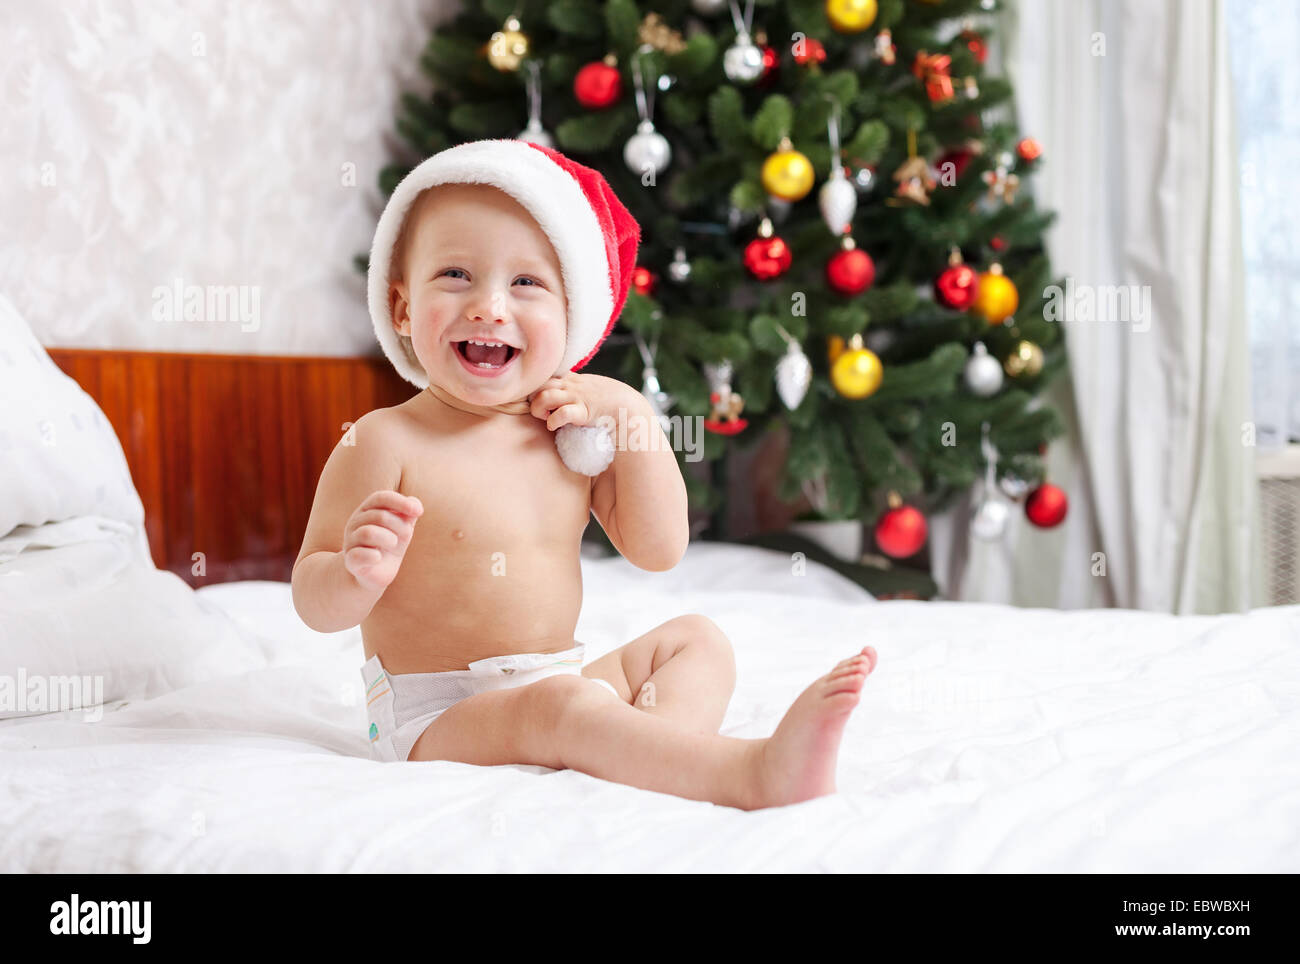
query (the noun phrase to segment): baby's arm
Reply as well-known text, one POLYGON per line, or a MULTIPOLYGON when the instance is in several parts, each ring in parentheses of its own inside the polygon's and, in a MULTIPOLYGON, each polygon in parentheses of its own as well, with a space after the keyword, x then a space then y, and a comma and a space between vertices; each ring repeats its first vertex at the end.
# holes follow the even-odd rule
POLYGON ((615 456, 609 467, 592 482, 591 507, 614 547, 635 566, 652 571, 669 570, 679 562, 689 542, 688 504, 685 483, 670 444, 647 399, 628 384, 606 376, 578 373, 552 377, 530 397, 530 412, 554 431, 565 425, 610 424, 616 434, 615 456), (620 450, 617 442, 624 437, 629 444, 620 450))
POLYGON ((305 624, 323 633, 351 628, 363 621, 396 575, 422 508, 418 500, 396 492, 402 471, 373 412, 356 423, 352 437, 356 444, 338 443, 322 471, 301 550, 292 573, 292 590, 295 607, 305 624))

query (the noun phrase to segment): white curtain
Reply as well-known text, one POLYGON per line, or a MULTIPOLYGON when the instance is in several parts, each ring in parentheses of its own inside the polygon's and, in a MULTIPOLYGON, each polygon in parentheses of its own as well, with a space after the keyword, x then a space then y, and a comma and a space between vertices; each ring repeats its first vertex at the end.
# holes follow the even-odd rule
POLYGON ((1246 609, 1260 599, 1253 447, 1249 446, 1249 378, 1239 218, 1238 173, 1224 0, 1021 0, 1006 16, 1006 67, 1016 90, 1019 128, 1044 143, 1045 156, 1031 185, 1039 205, 1059 212, 1047 241, 1056 275, 1070 275, 1077 293, 1091 291, 1100 307, 1095 320, 1062 321, 1072 367, 1050 399, 1063 408, 1070 423, 1070 438, 1051 447, 1050 477, 1070 493, 1072 514, 1056 531, 1036 531, 1020 516, 1003 542, 989 545, 968 538, 966 513, 959 508, 936 525, 936 569, 950 598, 1070 607, 1109 605, 1174 612, 1220 612, 1246 609), (1100 309, 1117 286, 1132 286, 1136 307, 1113 312, 1100 309))

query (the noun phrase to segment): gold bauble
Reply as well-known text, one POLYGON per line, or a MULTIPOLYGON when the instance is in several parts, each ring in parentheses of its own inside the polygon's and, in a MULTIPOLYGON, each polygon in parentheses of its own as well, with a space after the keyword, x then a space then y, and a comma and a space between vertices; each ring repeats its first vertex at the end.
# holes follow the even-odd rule
POLYGON ((846 344, 845 339, 839 335, 830 335, 828 341, 827 353, 829 362, 833 363, 845 352, 846 344))
POLYGON ((856 33, 867 29, 875 20, 877 13, 877 0, 827 0, 825 10, 827 18, 834 30, 841 33, 856 33))
POLYGON ((995 265, 992 270, 979 274, 976 295, 972 305, 972 310, 992 325, 1002 324, 1015 313, 1018 306, 1018 292, 1013 282, 1002 273, 999 267, 995 265))
POLYGON ((1033 342, 1026 340, 1021 340, 1016 345, 1012 352, 1004 361, 1004 368, 1008 375, 1015 377, 1023 375, 1033 377, 1041 372, 1043 365, 1043 356, 1042 349, 1033 342))
POLYGON ((810 191, 814 182, 814 172, 812 164, 806 156, 794 149, 788 138, 783 140, 777 151, 767 158, 761 169, 761 182, 769 195, 788 202, 795 202, 805 197, 810 191))
POLYGON ((528 36, 519 30, 520 23, 511 17, 504 25, 504 29, 493 34, 488 45, 488 59, 492 66, 502 72, 515 71, 529 52, 530 44, 528 36))
POLYGON ((883 366, 877 355, 863 346, 861 336, 855 335, 847 348, 832 363, 830 377, 833 385, 840 394, 850 399, 861 399, 872 395, 879 387, 883 378, 883 366))

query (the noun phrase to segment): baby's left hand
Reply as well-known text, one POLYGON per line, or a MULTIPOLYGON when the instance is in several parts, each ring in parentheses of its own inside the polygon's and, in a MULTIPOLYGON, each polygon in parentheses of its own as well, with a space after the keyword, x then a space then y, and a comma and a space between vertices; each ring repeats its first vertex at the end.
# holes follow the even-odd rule
POLYGON ((567 424, 584 425, 594 424, 603 416, 617 417, 619 407, 629 408, 635 401, 628 399, 628 394, 642 398, 624 382, 604 376, 571 372, 560 376, 552 376, 530 398, 530 411, 535 417, 545 420, 548 430, 554 431, 567 424))

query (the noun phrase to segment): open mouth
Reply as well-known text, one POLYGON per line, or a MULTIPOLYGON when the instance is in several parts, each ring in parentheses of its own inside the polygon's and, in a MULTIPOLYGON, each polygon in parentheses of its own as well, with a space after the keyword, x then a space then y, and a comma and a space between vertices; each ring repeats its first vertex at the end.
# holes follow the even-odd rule
POLYGON ((453 342, 454 349, 465 365, 476 373, 489 374, 505 369, 520 353, 520 349, 504 343, 475 340, 453 342))

